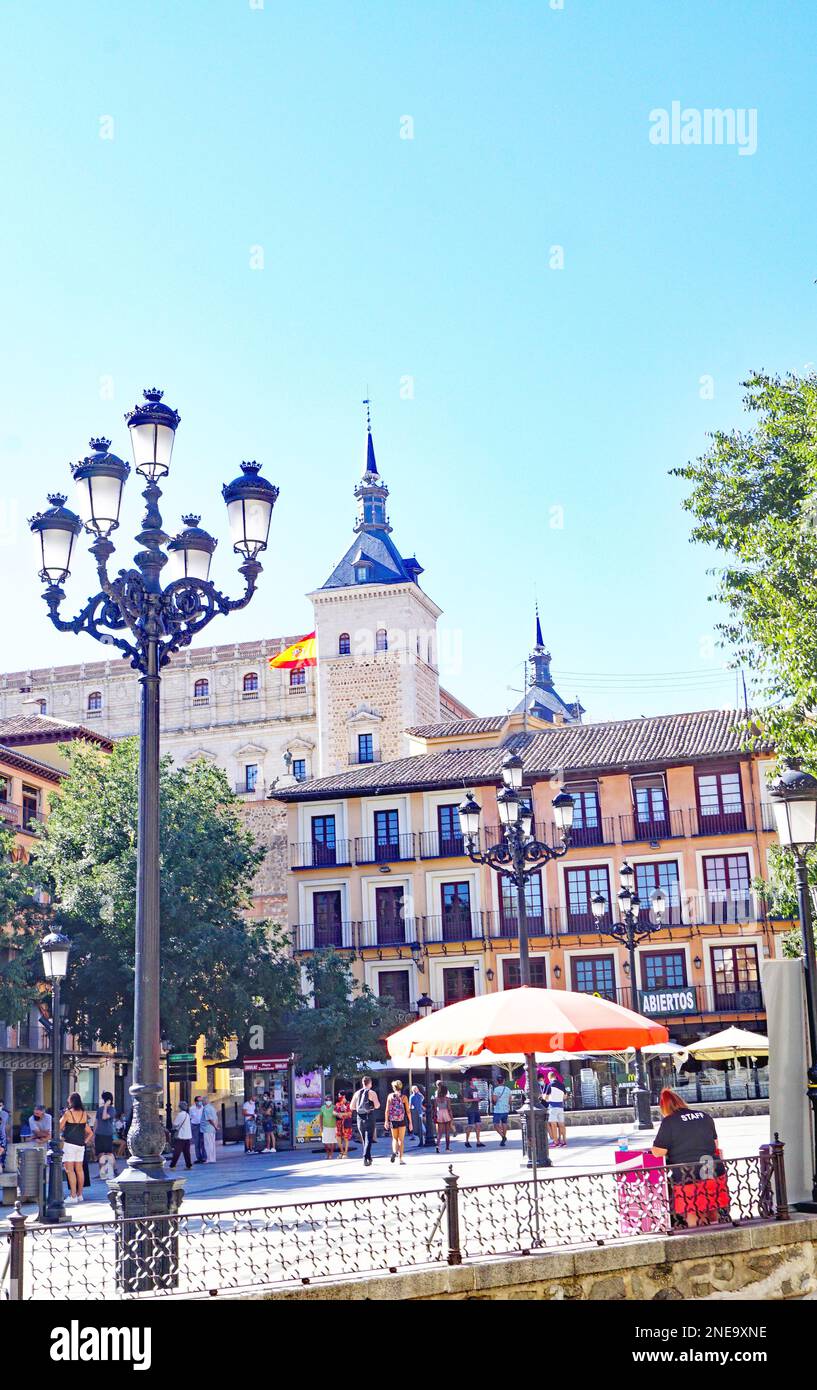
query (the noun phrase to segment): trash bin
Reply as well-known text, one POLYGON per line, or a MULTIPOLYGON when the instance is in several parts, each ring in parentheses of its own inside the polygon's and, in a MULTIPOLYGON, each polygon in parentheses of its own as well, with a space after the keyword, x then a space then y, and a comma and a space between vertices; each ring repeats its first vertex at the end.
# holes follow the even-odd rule
POLYGON ((46 1153, 43 1147, 33 1145, 17 1148, 18 1187, 20 1200, 24 1202, 31 1201, 40 1203, 43 1187, 46 1153))

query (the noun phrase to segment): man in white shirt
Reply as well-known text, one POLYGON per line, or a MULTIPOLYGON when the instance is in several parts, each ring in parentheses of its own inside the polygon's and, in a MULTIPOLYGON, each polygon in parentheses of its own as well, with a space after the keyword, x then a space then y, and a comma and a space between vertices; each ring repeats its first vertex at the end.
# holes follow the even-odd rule
POLYGON ((199 1164, 204 1163, 203 1139, 201 1129, 201 1124, 203 1112, 203 1108, 200 1097, 196 1096, 189 1110, 192 1136, 191 1148, 195 1156, 195 1162, 199 1164))
POLYGON ((216 1163, 216 1155, 217 1112, 210 1100, 206 1096, 204 1100, 201 1127, 203 1138, 205 1158, 205 1163, 216 1163))
POLYGON ((256 1104, 255 1099, 251 1097, 244 1100, 242 1108, 244 1123, 244 1131, 245 1153, 252 1153, 255 1149, 256 1131, 257 1127, 256 1104))
POLYGON ((52 1133, 52 1118, 41 1105, 35 1105, 32 1114, 29 1119, 29 1127, 33 1143, 40 1148, 46 1146, 50 1141, 52 1133))

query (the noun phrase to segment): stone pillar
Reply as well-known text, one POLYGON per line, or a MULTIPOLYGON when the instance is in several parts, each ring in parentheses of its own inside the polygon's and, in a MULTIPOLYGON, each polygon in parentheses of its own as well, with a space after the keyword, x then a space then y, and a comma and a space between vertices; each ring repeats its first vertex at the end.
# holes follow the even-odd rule
POLYGON ((4 1082, 4 1103, 5 1109, 9 1112, 13 1122, 14 1100, 14 1072, 11 1067, 5 1069, 4 1082))
POLYGON ((44 1074, 42 1070, 38 1069, 35 1073, 34 1100, 35 1107, 44 1105, 44 1074))
POLYGON ((14 1115, 14 1072, 11 1067, 6 1067, 4 1077, 3 1103, 10 1116, 8 1123, 7 1150, 5 1160, 5 1173, 16 1173, 16 1147, 13 1141, 14 1115))

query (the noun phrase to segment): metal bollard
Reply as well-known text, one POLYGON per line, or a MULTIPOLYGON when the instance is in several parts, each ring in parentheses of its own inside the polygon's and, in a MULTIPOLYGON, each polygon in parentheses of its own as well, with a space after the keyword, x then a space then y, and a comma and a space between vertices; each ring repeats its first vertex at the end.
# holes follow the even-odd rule
POLYGON ((788 1220, 790 1216, 787 1194, 785 1170, 784 1150, 785 1146, 778 1133, 774 1133, 774 1141, 770 1146, 772 1153, 773 1169, 775 1192, 776 1220, 788 1220))
POLYGON ((14 1213, 9 1219, 10 1231, 9 1240, 10 1244, 9 1267, 9 1301, 22 1301, 24 1294, 24 1247, 26 1219, 21 1210, 20 1202, 16 1201, 14 1213))
POLYGON ((448 1246, 448 1264, 453 1265, 459 1265, 463 1262, 460 1246, 458 1188, 458 1178, 451 1166, 449 1172, 444 1179, 447 1222, 448 1246))

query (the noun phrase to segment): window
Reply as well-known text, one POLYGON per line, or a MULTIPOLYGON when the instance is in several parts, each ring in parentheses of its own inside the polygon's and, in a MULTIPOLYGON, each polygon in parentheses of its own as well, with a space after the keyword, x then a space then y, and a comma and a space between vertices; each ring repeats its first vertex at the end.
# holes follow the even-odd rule
POLYGON ((442 942, 452 942, 468 940, 472 938, 470 883, 466 881, 441 884, 442 914, 442 942))
MULTIPOLYGON (((502 961, 503 989, 518 989, 521 983, 519 958, 509 958, 502 961)), ((546 988, 546 964, 543 957, 531 957, 530 962, 531 978, 532 986, 536 988, 546 988)))
POLYGON ((37 788, 23 783, 22 788, 22 827, 27 827, 30 821, 38 818, 40 810, 40 794, 37 788))
POLYGON ((566 880, 569 930, 577 931, 596 929, 597 923, 592 911, 591 899, 598 894, 605 898, 608 905, 608 919, 610 898, 608 871, 606 867, 570 869, 566 871, 566 880))
POLYGON ((294 668, 290 670, 290 687, 305 687, 306 683, 306 672, 304 668, 294 668))
POLYGON ((102 712, 102 693, 99 691, 93 691, 88 695, 87 702, 87 712, 91 714, 102 712))
POLYGON ((306 780, 307 772, 305 759, 294 759, 292 763, 292 775, 298 782, 306 780))
POLYGON ((375 888, 375 898, 377 945, 405 944, 404 900, 404 891, 402 887, 375 888))
POLYGON ((209 701, 209 680, 202 678, 195 681, 194 686, 194 700, 209 701))
POLYGON ((257 786, 259 768, 257 764, 249 764, 245 766, 245 787, 246 791, 250 792, 255 790, 257 786))
POLYGON ((314 867, 333 865, 337 862, 336 848, 336 824, 334 815, 321 815, 311 817, 312 858, 314 867))
POLYGON ((257 693, 259 689, 259 677, 257 672, 249 672, 244 675, 243 680, 243 694, 249 694, 257 693))
POLYGON ((727 833, 734 830, 744 830, 746 825, 742 796, 740 770, 736 769, 698 774, 696 781, 698 807, 699 833, 727 833))
POLYGON ((712 966, 716 1009, 722 1011, 756 1010, 762 1007, 762 997, 760 988, 757 949, 756 945, 737 945, 712 948, 712 966))
POLYGON ((685 987, 687 983, 685 957, 683 952, 663 951, 645 953, 640 956, 642 988, 647 991, 663 989, 677 989, 685 987))
POLYGON ((44 699, 38 699, 36 702, 37 711, 40 716, 45 716, 47 713, 47 701, 44 699))
POLYGON ((659 777, 640 778, 632 787, 636 838, 659 838, 666 833, 668 820, 666 793, 663 778, 659 777))
POLYGON ((399 857, 399 819, 397 810, 374 812, 375 850, 375 861, 387 861, 392 858, 399 857))
POLYGON ((635 864, 636 892, 642 904, 642 912, 646 914, 653 895, 659 889, 664 893, 667 904, 667 911, 663 920, 669 925, 680 923, 680 890, 678 865, 676 861, 635 864))
POLYGON ((369 566, 361 564, 355 567, 355 581, 358 583, 367 583, 369 576, 369 566))
POLYGON ((375 638, 375 650, 379 652, 384 652, 388 650, 388 637, 386 629, 378 629, 375 638))
POLYGON ((314 892, 313 897, 314 940, 315 950, 327 947, 341 947, 342 941, 341 890, 336 890, 314 892))
POLYGON ((378 985, 377 990, 379 998, 390 1001, 397 1008, 405 1012, 409 1012, 411 1008, 410 985, 409 970, 380 970, 378 974, 378 985))
POLYGON ((339 655, 349 655, 351 651, 350 633, 345 632, 340 634, 338 642, 338 651, 339 655))
POLYGON ((450 855, 461 855, 463 851, 463 839, 460 825, 458 805, 454 804, 438 806, 437 813, 439 840, 439 852, 441 856, 450 855))
POLYGON ((599 844, 603 842, 603 831, 600 813, 598 791, 595 786, 581 788, 566 788, 574 801, 574 813, 572 835, 572 844, 576 846, 599 844))
POLYGON ((705 857, 703 861, 704 877, 710 918, 716 922, 735 921, 750 914, 752 906, 750 869, 748 856, 744 854, 705 857))
POLYGON ((448 968, 443 970, 443 982, 444 1002, 445 1006, 476 996, 474 973, 473 967, 464 967, 462 968, 448 968))
POLYGON ((374 756, 373 733, 366 733, 364 734, 359 734, 357 739, 358 749, 358 754, 357 761, 360 763, 369 763, 374 762, 374 756))
MULTIPOLYGON (((527 878, 525 888, 526 917, 529 931, 534 934, 542 934, 544 920, 541 873, 538 872, 527 878)), ((518 903, 516 886, 503 875, 500 880, 500 914, 503 927, 510 930, 514 935, 518 934, 518 903)))
POLYGON ((573 987, 575 991, 597 994, 614 1002, 616 998, 614 964, 612 955, 574 957, 571 961, 573 987))

